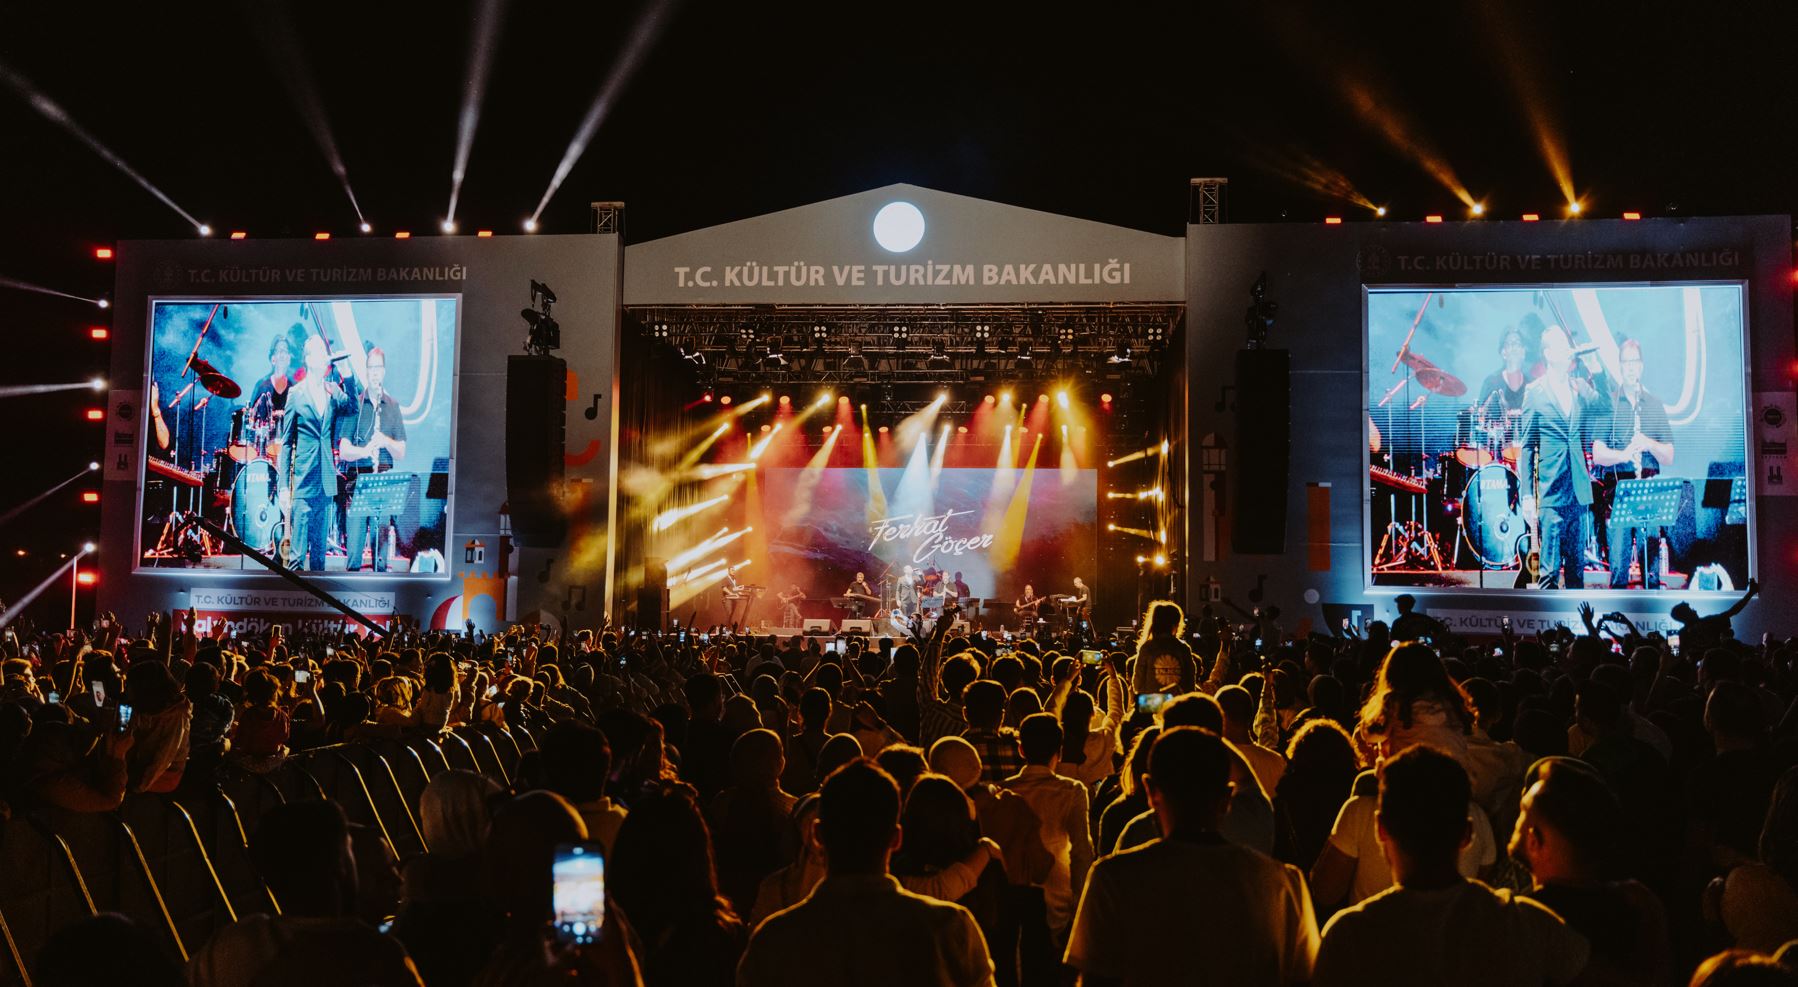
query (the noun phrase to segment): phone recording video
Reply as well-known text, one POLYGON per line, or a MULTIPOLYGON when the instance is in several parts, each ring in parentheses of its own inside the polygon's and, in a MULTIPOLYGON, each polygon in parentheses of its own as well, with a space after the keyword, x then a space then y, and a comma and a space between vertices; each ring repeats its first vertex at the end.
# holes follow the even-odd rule
POLYGON ((1094 667, 1099 666, 1103 661, 1103 652, 1095 649, 1084 649, 1079 652, 1080 659, 1084 665, 1094 667))
POLYGON ((556 938, 564 944, 588 944, 594 942, 603 923, 605 894, 604 889, 604 862, 600 845, 595 843, 576 843, 557 845, 552 866, 552 902, 556 938))
POLYGON ((293 674, 295 683, 302 685, 307 684, 310 680, 310 671, 303 668, 296 668, 293 674))
POLYGON ((1136 703, 1138 712, 1154 715, 1158 715, 1166 704, 1173 698, 1171 694, 1165 693, 1150 693, 1138 695, 1136 703))
POLYGON ((127 733, 135 710, 130 704, 120 703, 117 708, 118 712, 117 723, 117 733, 122 734, 127 733))

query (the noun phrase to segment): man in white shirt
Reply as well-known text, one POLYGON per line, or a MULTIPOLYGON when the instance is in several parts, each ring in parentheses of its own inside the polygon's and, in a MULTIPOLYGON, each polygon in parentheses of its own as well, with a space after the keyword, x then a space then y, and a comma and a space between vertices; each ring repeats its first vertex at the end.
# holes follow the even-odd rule
POLYGON ((1042 842, 1056 860, 1044 889, 1049 929, 1062 939, 1072 920, 1077 897, 1094 858, 1090 829, 1089 794, 1083 783, 1054 774, 1065 736, 1054 713, 1037 713, 1025 718, 1019 730, 1019 742, 1025 765, 1021 772, 1003 781, 1002 786, 1024 797, 1042 822, 1042 842))
POLYGON ((1554 912, 1534 902, 1462 877, 1457 868, 1457 854, 1472 838, 1471 787, 1465 769, 1448 754, 1418 745, 1383 764, 1377 819, 1379 841, 1398 884, 1335 915, 1325 928, 1312 976, 1313 987, 1378 983, 1389 987, 1447 984, 1467 985, 1566 984, 1581 975, 1591 954, 1586 939, 1568 928, 1554 912))
POLYGON ((899 789, 892 777, 870 760, 857 758, 833 772, 821 787, 814 833, 825 851, 826 876, 803 902, 769 916, 753 933, 737 971, 738 987, 830 985, 854 984, 860 987, 991 987, 994 970, 980 928, 966 908, 905 891, 888 872, 890 856, 901 844, 899 789))
POLYGON ((1176 727, 1160 735, 1151 751, 1145 787, 1165 837, 1103 859, 1093 866, 1081 900, 1066 953, 1066 962, 1081 971, 1084 985, 1186 984, 1275 985, 1308 981, 1319 938, 1303 872, 1254 850, 1228 842, 1217 830, 1232 796, 1232 755, 1220 737, 1196 727, 1176 727))
MULTIPOLYGON (((1353 794, 1340 810, 1331 833, 1310 874, 1314 899, 1327 907, 1337 903, 1356 904, 1394 885, 1394 874, 1379 845, 1376 817, 1378 803, 1375 774, 1368 770, 1357 779, 1353 794)), ((1460 850, 1457 861, 1461 876, 1473 879, 1498 862, 1498 846, 1488 817, 1477 803, 1470 803, 1468 810, 1472 828, 1471 840, 1460 850)))

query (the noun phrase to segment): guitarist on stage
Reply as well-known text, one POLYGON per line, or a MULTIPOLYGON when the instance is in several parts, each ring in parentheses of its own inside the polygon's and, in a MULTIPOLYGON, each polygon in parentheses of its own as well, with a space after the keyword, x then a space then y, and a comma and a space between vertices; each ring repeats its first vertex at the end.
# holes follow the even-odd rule
POLYGON ((1591 379, 1575 379, 1571 373, 1575 353, 1565 329, 1550 325, 1540 336, 1545 372, 1525 389, 1519 468, 1523 517, 1537 529, 1532 545, 1537 549, 1541 568, 1536 587, 1544 589, 1584 589, 1584 522, 1593 504, 1593 485, 1585 454, 1585 438, 1595 425, 1602 425, 1610 410, 1609 394, 1594 387, 1591 379))
MULTIPOLYGON (((1671 427, 1664 403, 1643 386, 1643 353, 1639 342, 1633 339, 1622 342, 1619 353, 1621 384, 1615 397, 1609 427, 1593 443, 1592 462, 1609 474, 1605 486, 1613 497, 1619 480, 1653 477, 1672 464, 1675 452, 1671 427)), ((1610 586, 1614 589, 1628 588, 1632 558, 1641 558, 1643 589, 1660 589, 1661 540, 1667 532, 1660 528, 1635 528, 1609 522, 1610 497, 1605 497, 1607 556, 1611 570, 1610 586), (1632 534, 1636 545, 1632 552, 1632 534)))

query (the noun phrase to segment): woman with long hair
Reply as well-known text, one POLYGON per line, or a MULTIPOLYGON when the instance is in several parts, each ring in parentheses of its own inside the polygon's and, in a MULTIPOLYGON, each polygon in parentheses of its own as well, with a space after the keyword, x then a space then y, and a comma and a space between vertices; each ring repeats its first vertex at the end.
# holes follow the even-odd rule
POLYGON ((983 843, 973 801, 947 776, 927 773, 916 780, 906 797, 901 818, 904 841, 892 858, 891 871, 908 890, 953 900, 970 909, 989 941, 997 941, 1007 885, 1002 858, 988 849, 989 840, 983 843), (967 874, 974 877, 971 888, 959 879, 967 874), (939 878, 925 889, 924 879, 939 878))
POLYGON ((1124 767, 1119 776, 1121 795, 1103 810, 1098 827, 1095 851, 1103 855, 1111 853, 1129 822, 1151 808, 1141 779, 1148 771, 1149 754, 1161 731, 1160 726, 1149 726, 1138 733, 1131 745, 1124 767))
POLYGON ((433 652, 427 661, 424 676, 424 686, 411 710, 410 725, 430 733, 440 733, 448 724, 451 712, 460 702, 457 670, 453 656, 446 652, 433 652))
POLYGON ((692 787, 680 782, 666 782, 646 789, 634 802, 617 835, 607 866, 609 889, 645 945, 642 957, 646 985, 731 985, 749 931, 719 890, 710 835, 692 787))
POLYGON ((1275 817, 1275 857, 1309 872, 1328 837, 1340 808, 1349 797, 1359 766, 1355 746, 1347 731, 1334 721, 1322 717, 1307 721, 1288 744, 1286 767, 1273 794, 1275 817))
POLYGON ((1138 695, 1162 692, 1185 693, 1194 690, 1197 682, 1197 664, 1190 647, 1184 640, 1184 613, 1176 603, 1166 600, 1150 602, 1142 621, 1142 629, 1137 643, 1132 682, 1134 693, 1138 695))
POLYGON ((1472 702, 1464 690, 1451 678, 1439 656, 1425 644, 1403 643, 1394 646, 1381 665, 1374 685, 1360 712, 1355 737, 1372 762, 1379 763, 1418 743, 1431 744, 1466 764, 1467 741, 1476 719, 1472 702))

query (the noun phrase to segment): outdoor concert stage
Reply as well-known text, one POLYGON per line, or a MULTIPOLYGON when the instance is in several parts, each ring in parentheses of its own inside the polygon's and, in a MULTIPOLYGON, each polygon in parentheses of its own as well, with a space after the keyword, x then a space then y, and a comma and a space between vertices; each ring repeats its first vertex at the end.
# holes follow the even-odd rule
POLYGON ((380 614, 491 628, 519 618, 822 629, 939 607, 949 595, 980 602, 980 622, 1015 629, 1026 613, 1108 630, 1129 623, 1145 600, 1171 595, 1190 606, 1280 604, 1289 626, 1336 634, 1341 622, 1386 617, 1401 590, 1456 626, 1483 629, 1493 608, 1559 621, 1586 597, 1656 624, 1676 597, 1721 600, 1760 575, 1770 611, 1798 601, 1787 466, 1793 422, 1790 248, 1785 218, 1243 225, 1191 223, 1182 237, 1132 230, 899 184, 646 243, 622 244, 623 206, 599 204, 594 235, 119 244, 104 511, 102 568, 101 607, 120 611, 196 607, 204 622, 326 619, 329 610, 256 566, 239 545, 273 557, 380 614), (523 359, 527 334, 559 327, 559 347, 523 359), (1559 570, 1583 591, 1551 588, 1559 570))

